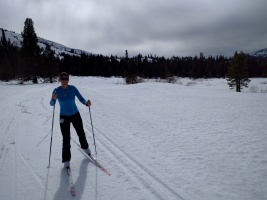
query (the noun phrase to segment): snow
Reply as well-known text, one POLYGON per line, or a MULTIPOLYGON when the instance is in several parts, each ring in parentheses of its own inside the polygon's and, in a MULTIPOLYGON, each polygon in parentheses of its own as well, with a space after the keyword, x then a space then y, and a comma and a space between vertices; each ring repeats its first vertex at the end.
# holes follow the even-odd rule
POLYGON ((263 49, 260 50, 256 51, 255 51, 249 54, 249 55, 257 57, 267 57, 267 48, 263 49))
MULTIPOLYGON (((46 44, 50 45, 52 50, 54 51, 56 56, 61 57, 60 54, 64 53, 73 56, 80 56, 81 52, 82 53, 86 54, 89 55, 93 54, 86 51, 77 49, 75 49, 71 48, 55 42, 45 39, 38 37, 38 43, 39 47, 45 49, 46 45, 46 44)), ((22 35, 17 33, 6 30, 5 31, 5 36, 8 42, 9 39, 11 43, 19 48, 21 48, 21 43, 23 40, 22 35)), ((0 31, 0 40, 2 37, 2 31, 0 31)))
MULTIPOLYGON (((110 199, 143 200, 165 199, 172 200, 182 199, 187 200, 248 200, 255 199, 260 200, 267 199, 267 122, 267 93, 262 92, 252 93, 249 89, 245 89, 240 93, 230 90, 225 79, 192 80, 184 78, 179 80, 179 84, 172 84, 150 81, 133 85, 125 85, 122 78, 76 77, 71 77, 70 83, 76 86, 84 97, 92 101, 91 111, 97 148, 97 159, 111 173, 110 177, 96 167, 83 155, 72 140, 72 158, 71 163, 73 180, 76 188, 76 197, 72 198, 61 160, 61 144, 62 138, 59 126, 59 104, 56 105, 55 114, 51 161, 51 166, 48 168, 53 110, 49 103, 53 89, 60 84, 33 84, 19 85, 0 82, 1 111, 0 122, 0 200, 18 199, 22 200, 51 199, 92 199, 105 200, 110 199)), ((95 152, 94 147, 90 117, 88 109, 77 100, 77 104, 83 119, 84 126, 91 150, 95 152)), ((267 91, 267 79, 255 78, 249 84, 256 86, 262 91, 267 91)), ((76 133, 72 127, 72 139, 78 141, 76 133)))
MULTIPOLYGON (((55 56, 62 58, 61 54, 64 53, 73 56, 80 56, 81 52, 82 53, 89 55, 94 55, 93 53, 83 50, 71 48, 50 40, 45 39, 40 37, 38 37, 38 43, 39 47, 45 49, 47 43, 48 44, 50 45, 52 50, 55 52, 55 56)), ((21 48, 21 43, 23 40, 22 35, 13 31, 9 31, 4 29, 5 35, 7 40, 10 40, 11 43, 19 48, 21 48)), ((248 55, 256 57, 267 57, 267 48, 263 49, 262 49, 249 53, 247 53, 248 55)), ((146 59, 150 62, 153 62, 153 59, 149 58, 146 59)), ((2 37, 2 31, 0 31, 0 40, 2 37)), ((116 59, 119 61, 120 61, 120 59, 116 59)), ((37 35, 39 34, 37 33, 36 33, 37 35)))

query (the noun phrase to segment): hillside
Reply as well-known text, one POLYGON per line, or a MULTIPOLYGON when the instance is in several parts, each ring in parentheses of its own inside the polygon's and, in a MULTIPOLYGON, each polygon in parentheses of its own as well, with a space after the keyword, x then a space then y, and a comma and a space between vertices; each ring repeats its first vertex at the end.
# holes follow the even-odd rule
MULTIPOLYGON (((38 44, 40 48, 45 49, 45 47, 47 44, 51 46, 51 49, 55 51, 55 55, 58 56, 59 56, 63 53, 71 55, 76 55, 78 56, 82 53, 88 54, 92 54, 88 52, 83 50, 75 49, 63 45, 56 42, 51 41, 40 37, 38 37, 38 44)), ((22 40, 22 35, 11 31, 5 30, 4 29, 5 35, 7 40, 10 40, 13 45, 19 47, 20 49, 22 40)), ((2 38, 2 31, 0 31, 0 38, 2 38)))
POLYGON ((256 57, 260 57, 267 58, 267 48, 263 49, 260 50, 256 51, 255 51, 249 54, 251 56, 256 57))
MULTIPOLYGON (((59 54, 65 53, 71 55, 75 55, 79 56, 82 53, 89 54, 93 54, 91 53, 86 51, 65 46, 56 42, 52 41, 39 37, 38 38, 38 43, 40 47, 44 49, 46 44, 52 45, 51 46, 52 50, 54 50, 56 55, 59 56, 61 55, 59 54)), ((4 29, 6 38, 12 42, 12 44, 13 44, 18 47, 22 47, 21 46, 22 37, 21 34, 16 33, 12 31, 5 30, 4 29)), ((266 58, 267 56, 267 48, 259 50, 249 53, 245 53, 247 54, 254 57, 261 57, 266 58)), ((2 33, 0 30, 0 38, 2 37, 2 33)))

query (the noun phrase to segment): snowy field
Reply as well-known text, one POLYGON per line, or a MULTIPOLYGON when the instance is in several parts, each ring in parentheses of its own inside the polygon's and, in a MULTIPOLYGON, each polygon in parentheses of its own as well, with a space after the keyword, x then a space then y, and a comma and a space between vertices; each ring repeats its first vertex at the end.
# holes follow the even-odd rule
MULTIPOLYGON (((84 97, 92 101, 91 111, 95 134, 98 160, 112 175, 108 176, 87 160, 72 140, 72 158, 71 163, 73 179, 76 187, 76 197, 71 196, 66 176, 61 161, 61 146, 62 138, 59 126, 59 104, 56 105, 51 163, 51 167, 47 169, 49 156, 53 110, 49 103, 52 91, 60 83, 48 84, 37 84, 17 85, 0 82, 1 113, 0 118, 0 200, 66 200, 75 199, 84 200, 88 199, 101 200, 236 200, 267 200, 267 79, 252 79, 250 85, 252 89, 245 89, 240 93, 230 90, 225 79, 216 79, 200 80, 180 79, 177 85, 152 81, 126 86, 121 78, 71 77, 70 84, 75 85, 84 97)), ((77 100, 77 104, 83 119, 85 131, 93 153, 95 152, 88 109, 77 100)), ((78 141, 76 133, 72 127, 72 139, 78 141)))

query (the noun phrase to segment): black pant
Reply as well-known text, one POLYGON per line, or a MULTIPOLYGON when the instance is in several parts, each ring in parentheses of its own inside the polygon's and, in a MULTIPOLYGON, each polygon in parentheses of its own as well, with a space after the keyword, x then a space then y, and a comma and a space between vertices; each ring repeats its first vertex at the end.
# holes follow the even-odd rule
POLYGON ((70 116, 66 116, 60 115, 60 126, 63 138, 62 153, 62 162, 70 161, 71 157, 71 153, 70 148, 71 148, 70 141, 71 138, 70 133, 70 123, 72 123, 76 131, 79 138, 79 141, 81 145, 81 148, 86 149, 89 147, 85 136, 85 132, 84 132, 82 120, 79 112, 75 114, 70 116))

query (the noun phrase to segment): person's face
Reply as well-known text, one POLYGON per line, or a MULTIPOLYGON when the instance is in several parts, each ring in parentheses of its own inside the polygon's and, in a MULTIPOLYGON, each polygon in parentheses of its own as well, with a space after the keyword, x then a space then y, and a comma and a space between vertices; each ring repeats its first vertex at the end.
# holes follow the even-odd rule
POLYGON ((65 76, 64 76, 60 78, 61 85, 66 86, 68 85, 69 77, 65 76))

